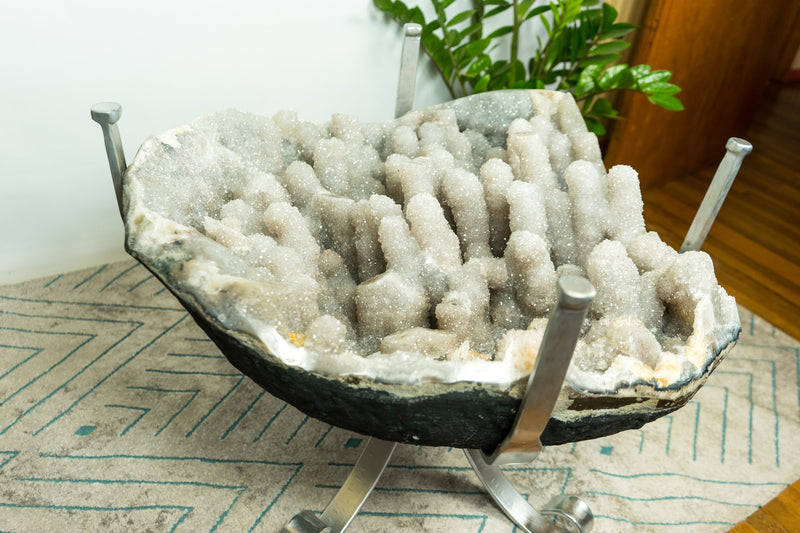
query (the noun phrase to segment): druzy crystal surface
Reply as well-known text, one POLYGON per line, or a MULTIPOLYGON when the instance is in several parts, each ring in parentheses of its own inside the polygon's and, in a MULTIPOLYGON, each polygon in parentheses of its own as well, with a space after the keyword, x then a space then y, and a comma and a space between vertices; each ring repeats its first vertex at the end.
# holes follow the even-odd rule
POLYGON ((126 175, 124 185, 128 248, 173 288, 210 314, 225 327, 251 336, 285 364, 330 375, 356 375, 390 383, 453 382, 512 384, 531 372, 555 297, 556 279, 565 274, 587 276, 597 290, 566 381, 577 390, 606 391, 642 383, 657 389, 676 387, 703 374, 720 351, 736 339, 740 326, 734 300, 717 284, 710 258, 703 252, 678 253, 645 228, 637 172, 626 165, 605 169, 596 137, 587 130, 571 95, 548 91, 513 91, 481 95, 409 114, 390 122, 365 124, 348 115, 334 115, 329 123, 313 124, 286 110, 269 118, 233 111, 214 114, 145 141, 126 175))

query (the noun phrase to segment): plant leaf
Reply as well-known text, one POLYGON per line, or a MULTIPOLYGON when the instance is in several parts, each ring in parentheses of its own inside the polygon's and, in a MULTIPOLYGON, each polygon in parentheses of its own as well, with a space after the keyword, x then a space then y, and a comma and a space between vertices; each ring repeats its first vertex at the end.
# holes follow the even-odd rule
MULTIPOLYGON (((617 64, 606 69, 598 79, 597 84, 601 90, 608 90, 617 87, 620 79, 624 72, 628 70, 628 66, 624 64, 617 64)), ((629 71, 628 74, 630 76, 629 71)))
POLYGON ((466 45, 452 50, 453 58, 456 64, 456 71, 463 71, 463 69, 467 67, 473 59, 467 52, 466 45))
POLYGON ((471 63, 467 69, 465 74, 472 77, 475 77, 482 73, 486 72, 490 68, 492 64, 492 58, 488 55, 484 54, 477 59, 471 63))
POLYGON ((448 29, 445 33, 446 38, 445 40, 447 44, 451 47, 457 46, 461 40, 461 34, 458 30, 452 29, 448 29))
MULTIPOLYGON (((546 15, 542 14, 539 19, 541 23, 545 29, 548 35, 552 35, 552 30, 551 25, 546 15)), ((554 15, 555 17, 555 12, 554 15)))
POLYGON ((563 11, 562 12, 562 24, 566 26, 574 21, 579 17, 583 4, 583 0, 564 0, 562 4, 563 11))
POLYGON ((522 0, 517 6, 517 18, 524 19, 528 11, 532 6, 535 0, 522 0))
POLYGON ((574 94, 576 98, 589 94, 595 91, 597 85, 596 83, 596 79, 603 67, 599 65, 590 65, 582 70, 579 77, 576 85, 574 94))
POLYGON ((603 24, 603 13, 602 9, 588 9, 581 12, 581 26, 584 26, 588 30, 587 33, 594 37, 600 32, 603 24))
POLYGON ((589 131, 596 134, 596 135, 601 136, 606 134, 606 129, 599 120, 589 117, 584 116, 584 120, 589 131))
POLYGON ((631 72, 637 80, 637 81, 648 74, 651 69, 650 65, 644 64, 639 64, 641 65, 636 65, 630 68, 631 72))
POLYGON ((525 80, 526 76, 526 73, 524 65, 521 60, 517 60, 514 66, 516 80, 525 80))
POLYGON ((415 7, 409 10, 409 16, 407 22, 413 22, 419 24, 424 27, 425 23, 425 19, 423 14, 419 7, 415 7))
POLYGON ((609 3, 603 3, 602 8, 602 30, 600 31, 605 31, 610 28, 616 18, 617 18, 618 14, 617 10, 609 3))
POLYGON ((489 39, 494 39, 501 36, 512 32, 514 27, 510 26, 503 26, 495 30, 486 37, 489 39))
POLYGON ((608 42, 602 43, 595 46, 590 49, 590 54, 601 54, 616 53, 621 51, 629 47, 630 43, 623 41, 610 41, 608 42))
POLYGON ((493 77, 500 75, 510 70, 510 66, 506 60, 499 60, 494 62, 491 66, 489 70, 493 77))
POLYGON ((681 91, 680 87, 674 84, 666 82, 656 82, 648 85, 646 89, 647 93, 671 95, 677 94, 681 91))
POLYGON ((393 16, 403 23, 405 22, 407 11, 408 13, 408 8, 402 1, 396 0, 391 8, 391 13, 392 11, 393 16))
POLYGON ((656 70, 644 76, 638 78, 637 82, 641 88, 646 89, 650 85, 656 83, 664 82, 668 81, 672 74, 672 72, 667 70, 656 70))
POLYGON ((607 118, 611 118, 613 119, 618 117, 618 112, 613 107, 610 101, 605 98, 597 98, 587 112, 587 116, 607 118))
POLYGON ((461 30, 460 35, 460 39, 464 40, 463 39, 477 33, 481 31, 483 25, 479 24, 473 24, 461 30))
POLYGON ((442 41, 438 36, 431 32, 425 32, 424 30, 421 36, 421 40, 425 48, 429 54, 433 57, 442 49, 444 45, 442 41))
POLYGON ((373 4, 380 10, 387 13, 391 13, 392 4, 393 4, 392 0, 373 0, 373 4))
POLYGON ((467 53, 474 57, 480 56, 488 47, 491 43, 491 39, 487 37, 485 38, 479 39, 472 42, 467 45, 467 53))
POLYGON ((471 18, 478 10, 473 9, 469 9, 471 10, 466 10, 459 13, 447 22, 446 27, 449 28, 471 18))
POLYGON ((512 4, 504 4, 493 8, 484 14, 484 18, 488 18, 496 15, 505 11, 511 7, 512 7, 512 4))
POLYGON ((636 85, 636 81, 631 73, 629 68, 625 67, 627 68, 621 71, 615 82, 614 89, 635 89, 636 85))
POLYGON ((525 20, 529 20, 529 19, 545 13, 551 9, 549 5, 539 6, 534 8, 528 12, 524 19, 525 20))
POLYGON ((446 28, 446 20, 445 5, 439 0, 431 0, 439 23, 442 28, 446 28))
POLYGON ((604 31, 600 34, 598 40, 602 41, 609 39, 617 39, 624 36, 638 28, 636 25, 627 23, 614 23, 611 27, 604 31))
POLYGON ((617 61, 621 59, 621 56, 618 54, 601 54, 599 55, 594 55, 588 56, 580 61, 578 65, 580 68, 584 68, 590 65, 599 65, 603 66, 608 65, 617 61))
POLYGON ((473 86, 473 92, 475 93, 486 92, 491 77, 488 73, 479 79, 473 86))
POLYGON ((582 34, 583 26, 571 29, 568 28, 570 36, 569 51, 569 59, 572 64, 578 61, 578 57, 582 56, 584 51, 581 49, 586 47, 586 41, 581 34, 582 34))
POLYGON ((677 98, 673 96, 664 94, 653 94, 646 97, 650 102, 670 111, 679 111, 684 109, 682 102, 677 98))
POLYGON ((440 28, 440 24, 439 24, 438 20, 432 20, 431 22, 423 26, 423 30, 422 35, 424 36, 427 32, 427 34, 431 34, 435 31, 440 28))

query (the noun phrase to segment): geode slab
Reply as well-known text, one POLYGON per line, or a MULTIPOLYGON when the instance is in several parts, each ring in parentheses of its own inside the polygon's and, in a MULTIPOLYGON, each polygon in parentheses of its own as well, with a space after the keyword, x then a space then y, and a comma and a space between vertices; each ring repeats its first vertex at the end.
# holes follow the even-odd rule
POLYGON ((126 249, 169 288, 235 367, 268 391, 315 418, 359 433, 399 442, 492 450, 510 431, 555 299, 555 281, 563 274, 586 275, 598 290, 542 443, 551 445, 598 437, 638 427, 686 404, 736 341, 741 329, 734 300, 717 284, 709 257, 700 251, 679 254, 645 229, 637 174, 627 166, 604 169, 596 137, 588 132, 570 94, 519 90, 480 94, 419 111, 385 123, 362 124, 353 116, 335 114, 329 124, 313 124, 286 110, 267 118, 227 110, 146 140, 122 179, 126 249))

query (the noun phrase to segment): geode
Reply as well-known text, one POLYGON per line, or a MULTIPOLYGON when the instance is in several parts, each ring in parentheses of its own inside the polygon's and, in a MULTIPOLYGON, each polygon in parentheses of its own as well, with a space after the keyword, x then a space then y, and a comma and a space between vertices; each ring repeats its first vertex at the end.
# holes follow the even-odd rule
POLYGON ((233 365, 271 393, 322 421, 382 439, 417 444, 493 449, 510 430, 554 304, 556 279, 565 274, 586 276, 598 289, 555 409, 541 441, 548 445, 603 436, 641 425, 681 407, 692 397, 737 339, 741 328, 734 300, 717 284, 710 258, 702 252, 678 253, 645 229, 637 173, 627 165, 605 170, 596 137, 587 130, 573 98, 564 92, 516 90, 480 94, 404 115, 396 120, 365 125, 350 115, 334 115, 330 123, 315 125, 286 110, 268 118, 232 111, 211 115, 146 140, 122 179, 126 248, 171 290, 233 365))

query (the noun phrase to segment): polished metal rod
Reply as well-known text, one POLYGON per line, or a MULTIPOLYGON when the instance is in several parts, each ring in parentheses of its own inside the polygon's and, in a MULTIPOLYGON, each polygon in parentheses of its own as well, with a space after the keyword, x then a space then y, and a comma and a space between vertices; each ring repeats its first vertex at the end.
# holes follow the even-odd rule
POLYGON ((752 151, 753 147, 751 143, 743 139, 732 137, 726 143, 726 153, 717 169, 711 183, 680 248, 680 252, 700 250, 740 168, 744 157, 752 151))
POLYGON ((550 500, 541 511, 537 511, 519 492, 497 465, 487 464, 484 459, 485 455, 478 450, 464 450, 471 465, 493 499, 506 515, 514 521, 523 533, 590 533, 594 523, 594 516, 589 507, 583 500, 571 495, 558 495, 550 500), (560 523, 553 520, 554 515, 563 518, 560 523))
POLYGON ((396 447, 396 443, 370 438, 358 461, 343 485, 323 512, 321 516, 322 521, 331 527, 331 533, 337 533, 344 531, 358 512, 383 472, 396 447))
POLYGON ((117 123, 121 116, 122 108, 120 104, 111 102, 104 102, 93 105, 91 109, 91 118, 100 125, 102 130, 116 197, 121 217, 122 215, 122 177, 126 169, 126 163, 121 140, 117 123))
POLYGON ((542 448, 540 436, 549 420, 561 389, 589 306, 595 297, 595 289, 587 279, 575 276, 563 276, 557 281, 558 302, 549 320, 536 360, 534 369, 530 376, 526 392, 511 431, 494 452, 485 458, 488 464, 515 464, 532 462, 542 448))
POLYGON ((540 437, 549 420, 563 384, 588 308, 597 293, 588 279, 574 276, 563 276, 557 282, 558 302, 550 317, 525 394, 513 426, 508 435, 491 455, 479 450, 465 450, 469 462, 498 506, 526 533, 552 533, 568 531, 587 533, 592 529, 594 517, 587 504, 575 496, 560 495, 550 501, 544 510, 538 511, 530 505, 508 479, 498 465, 533 462, 542 448, 540 437), (552 516, 562 517, 562 524, 553 521, 552 516))
POLYGON ((409 23, 404 26, 404 38, 402 51, 397 93, 395 116, 396 118, 402 116, 413 108, 413 104, 417 74, 417 70, 422 26, 414 23, 409 23))
POLYGON ((345 531, 364 503, 382 474, 396 446, 396 443, 371 438, 367 442, 364 450, 345 482, 319 517, 306 510, 295 515, 282 529, 280 533, 339 533, 345 531))

